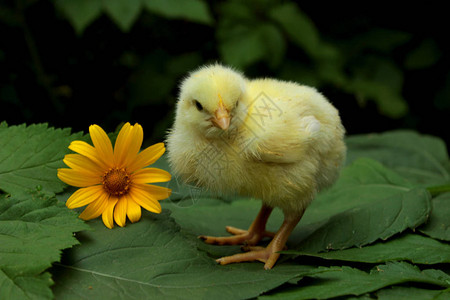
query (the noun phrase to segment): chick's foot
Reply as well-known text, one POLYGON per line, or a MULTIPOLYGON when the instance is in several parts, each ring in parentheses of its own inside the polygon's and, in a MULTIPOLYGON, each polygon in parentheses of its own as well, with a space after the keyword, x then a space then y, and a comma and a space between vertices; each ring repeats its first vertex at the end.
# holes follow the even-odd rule
POLYGON ((249 245, 256 245, 262 238, 267 237, 273 237, 276 235, 265 230, 266 223, 269 216, 273 209, 263 204, 261 209, 259 213, 248 230, 244 230, 230 226, 225 227, 227 231, 235 236, 221 237, 215 237, 202 235, 198 237, 204 240, 207 244, 228 245, 238 245, 242 244, 249 245))
POLYGON ((290 219, 285 219, 285 220, 273 239, 266 248, 257 246, 258 247, 249 246, 244 248, 244 250, 250 250, 249 252, 237 254, 230 256, 223 257, 215 260, 222 265, 233 263, 253 261, 257 260, 265 263, 264 269, 270 269, 274 266, 280 255, 279 251, 282 251, 285 247, 288 238, 292 231, 300 220, 301 216, 296 218, 290 219))

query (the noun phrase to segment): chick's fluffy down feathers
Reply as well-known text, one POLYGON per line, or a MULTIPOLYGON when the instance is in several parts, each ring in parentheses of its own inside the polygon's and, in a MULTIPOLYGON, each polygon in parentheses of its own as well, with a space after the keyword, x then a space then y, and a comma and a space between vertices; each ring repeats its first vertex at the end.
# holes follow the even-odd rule
POLYGON ((287 216, 301 214, 317 193, 335 182, 344 159, 346 149, 343 141, 344 131, 338 112, 316 89, 291 82, 286 82, 273 79, 261 79, 249 80, 240 73, 220 65, 210 65, 193 72, 182 82, 174 126, 168 135, 167 144, 169 161, 174 172, 186 181, 218 193, 236 193, 261 199, 268 206, 281 208, 287 216), (218 110, 227 112, 231 121, 227 130, 215 127, 211 122, 218 110))

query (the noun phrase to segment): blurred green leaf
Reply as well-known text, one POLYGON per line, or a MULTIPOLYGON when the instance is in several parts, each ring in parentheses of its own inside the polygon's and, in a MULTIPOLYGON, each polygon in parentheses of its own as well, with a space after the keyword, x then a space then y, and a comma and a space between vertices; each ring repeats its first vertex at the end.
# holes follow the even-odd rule
POLYGON ((241 28, 240 34, 232 33, 228 34, 226 38, 221 39, 219 46, 220 53, 225 63, 240 68, 244 68, 249 65, 266 57, 266 46, 261 34, 261 27, 254 27, 252 28, 241 28))
POLYGON ((368 55, 368 56, 360 59, 353 67, 353 74, 347 85, 342 87, 355 94, 363 104, 369 100, 374 101, 377 105, 379 111, 382 114, 392 118, 399 118, 404 116, 408 111, 408 104, 402 96, 403 80, 403 74, 399 68, 391 61, 379 56, 368 55))
POLYGON ((427 68, 437 63, 441 56, 442 55, 435 41, 431 39, 427 39, 422 41, 418 47, 413 50, 406 56, 404 64, 406 68, 411 70, 427 68))
MULTIPOLYGON (((18 26, 21 24, 18 16, 13 9, 3 5, 0 5, 0 21, 9 25, 10 26, 18 26)), ((1 59, 1 49, 0 51, 0 61, 1 59)))
POLYGON ((450 241, 450 193, 446 193, 440 195, 433 199, 432 204, 432 214, 429 221, 423 226, 419 228, 420 231, 434 238, 446 241, 450 241))
POLYGON ((259 20, 256 14, 255 6, 251 6, 257 3, 254 1, 247 1, 231 0, 229 1, 225 1, 219 5, 220 15, 223 17, 218 21, 222 21, 225 19, 232 19, 236 25, 244 25, 247 23, 257 23, 259 20))
POLYGON ((322 83, 321 79, 318 74, 313 68, 300 63, 296 61, 291 61, 289 62, 284 62, 279 72, 279 78, 283 80, 294 81, 298 83, 317 87, 321 85, 322 83))
POLYGON ((81 34, 85 29, 89 25, 102 14, 102 5, 103 1, 99 0, 55 0, 55 5, 67 18, 74 28, 77 34, 81 34))
MULTIPOLYGON (((167 53, 157 50, 146 55, 138 64, 133 75, 129 78, 127 103, 128 107, 133 108, 143 105, 156 105, 167 102, 168 96, 171 92, 176 84, 176 80, 183 74, 172 72, 176 70, 178 64, 184 64, 195 63, 195 56, 190 56, 189 54, 185 54, 185 56, 179 56, 178 59, 170 59, 170 57, 167 53)), ((190 66, 190 69, 197 66, 196 64, 190 66)))
POLYGON ((319 45, 319 34, 313 22, 309 18, 309 17, 300 10, 295 3, 286 3, 274 8, 269 12, 269 16, 280 25, 290 39, 298 46, 304 49, 307 53, 313 57, 317 54, 317 50, 319 45))
POLYGON ((269 66, 269 67, 274 68, 278 67, 281 63, 283 61, 286 49, 286 44, 283 36, 277 27, 271 24, 263 24, 260 29, 261 30, 260 37, 265 48, 266 49, 265 54, 265 60, 269 66))
POLYGON ((142 0, 108 0, 103 2, 103 7, 105 11, 109 16, 121 30, 125 32, 129 31, 131 27, 137 19, 142 9, 142 0))
POLYGON ((348 82, 348 79, 344 72, 344 70, 338 61, 332 61, 334 60, 329 61, 325 60, 325 61, 318 62, 316 67, 317 75, 321 80, 322 82, 326 83, 330 83, 340 88, 344 89, 348 82))
MULTIPOLYGON (((284 37, 277 26, 263 21, 255 12, 250 9, 253 2, 245 2, 232 1, 223 3, 220 7, 221 11, 224 15, 218 24, 217 37, 219 44, 219 50, 224 62, 239 68, 244 68, 258 61, 266 61, 268 66, 273 69, 279 66, 283 60, 286 49, 286 43, 284 37), (237 15, 234 11, 238 11, 237 15)), ((264 6, 264 4, 258 3, 264 6)))
POLYGON ((393 93, 400 95, 402 91, 404 80, 404 76, 402 71, 392 62, 388 60, 379 59, 374 59, 370 64, 377 66, 368 70, 371 74, 369 78, 371 78, 375 81, 389 87, 393 93))
POLYGON ((192 52, 188 53, 185 53, 175 57, 167 62, 166 68, 167 72, 175 76, 179 77, 186 74, 186 70, 192 70, 197 67, 201 65, 202 59, 200 53, 196 52, 192 52))
POLYGON ((411 33, 395 30, 384 28, 373 28, 358 35, 350 39, 342 41, 349 48, 347 51, 349 55, 353 55, 358 52, 362 52, 364 50, 378 51, 386 53, 389 53, 398 47, 408 42, 412 37, 411 33))
POLYGON ((347 89, 356 94, 357 98, 361 101, 365 102, 370 99, 376 102, 379 112, 384 115, 393 118, 399 118, 404 116, 408 111, 408 107, 407 103, 400 94, 395 92, 386 84, 370 80, 354 77, 349 83, 347 89))
POLYGON ((145 6, 149 11, 160 15, 168 18, 179 19, 185 19, 189 21, 197 22, 202 24, 211 25, 214 21, 209 9, 208 4, 201 0, 142 0, 145 6))

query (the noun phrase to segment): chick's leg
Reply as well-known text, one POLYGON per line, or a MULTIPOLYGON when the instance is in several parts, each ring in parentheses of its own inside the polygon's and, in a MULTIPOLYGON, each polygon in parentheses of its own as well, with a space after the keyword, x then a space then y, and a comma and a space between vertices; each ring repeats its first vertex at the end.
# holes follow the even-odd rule
POLYGON ((266 248, 260 247, 248 247, 249 252, 234 255, 220 258, 215 260, 222 265, 233 263, 251 261, 259 260, 265 263, 264 269, 271 269, 275 264, 280 255, 279 251, 283 250, 288 239, 293 230, 301 219, 301 216, 286 218, 278 231, 275 236, 266 248))
POLYGON ((265 229, 267 221, 273 209, 263 204, 256 218, 253 222, 248 230, 244 230, 229 226, 226 227, 226 230, 234 236, 225 237, 199 236, 199 238, 210 244, 225 245, 236 245, 244 243, 248 245, 256 245, 262 238, 267 237, 273 237, 275 233, 267 232, 265 229))

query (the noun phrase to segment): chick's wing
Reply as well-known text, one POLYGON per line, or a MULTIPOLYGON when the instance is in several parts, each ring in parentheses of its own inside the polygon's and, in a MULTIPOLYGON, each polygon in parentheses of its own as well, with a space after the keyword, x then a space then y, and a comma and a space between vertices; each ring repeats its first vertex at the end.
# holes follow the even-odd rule
POLYGON ((256 159, 264 162, 279 163, 294 163, 302 159, 312 150, 311 147, 315 140, 320 136, 321 124, 314 116, 306 116, 292 120, 286 119, 278 124, 272 124, 271 128, 264 131, 260 131, 253 144, 247 149, 247 153, 251 154, 256 159))

